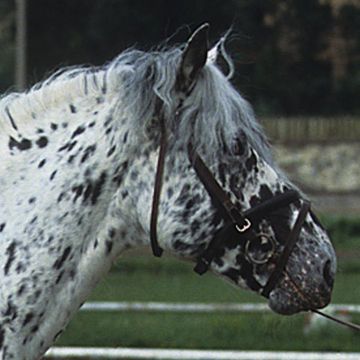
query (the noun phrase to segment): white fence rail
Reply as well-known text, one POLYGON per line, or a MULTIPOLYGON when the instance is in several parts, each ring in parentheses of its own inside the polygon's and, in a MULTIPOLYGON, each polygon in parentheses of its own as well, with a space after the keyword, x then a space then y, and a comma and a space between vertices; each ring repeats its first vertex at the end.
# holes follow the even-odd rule
MULTIPOLYGON (((266 303, 174 303, 152 302, 86 302, 80 309, 80 311, 123 311, 146 312, 181 312, 196 313, 225 312, 266 312, 271 311, 266 303)), ((327 307, 324 311, 337 312, 360 313, 360 305, 352 304, 334 304, 327 307)))
POLYGON ((256 351, 227 351, 195 350, 165 349, 147 349, 125 348, 65 348, 57 347, 48 351, 45 358, 54 358, 65 359, 69 357, 74 358, 99 359, 130 359, 185 360, 277 360, 360 360, 360 353, 340 353, 318 352, 278 352, 256 351))

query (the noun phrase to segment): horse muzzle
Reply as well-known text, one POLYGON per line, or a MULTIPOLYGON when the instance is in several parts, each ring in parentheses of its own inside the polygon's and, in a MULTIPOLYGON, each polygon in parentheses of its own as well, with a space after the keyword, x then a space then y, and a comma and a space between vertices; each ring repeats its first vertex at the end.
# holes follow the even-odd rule
POLYGON ((303 311, 314 310, 323 308, 330 303, 333 288, 336 269, 336 258, 330 243, 326 252, 328 254, 323 261, 319 261, 317 266, 310 268, 311 260, 305 260, 308 266, 300 265, 290 257, 288 267, 292 271, 285 269, 281 280, 278 284, 269 294, 268 298, 270 308, 275 312, 285 315, 289 315, 303 311))

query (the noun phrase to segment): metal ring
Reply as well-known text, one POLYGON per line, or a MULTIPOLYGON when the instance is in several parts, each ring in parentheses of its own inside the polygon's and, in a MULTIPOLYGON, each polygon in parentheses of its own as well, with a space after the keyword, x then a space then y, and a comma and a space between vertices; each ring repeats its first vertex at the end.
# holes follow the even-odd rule
POLYGON ((275 242, 273 238, 264 233, 260 233, 256 236, 260 238, 265 238, 268 240, 271 245, 271 249, 272 250, 267 253, 265 258, 261 260, 255 258, 250 255, 251 254, 249 250, 250 244, 251 246, 251 241, 247 241, 245 247, 245 255, 248 259, 250 261, 255 264, 261 265, 267 263, 272 256, 274 255, 276 246, 275 242))

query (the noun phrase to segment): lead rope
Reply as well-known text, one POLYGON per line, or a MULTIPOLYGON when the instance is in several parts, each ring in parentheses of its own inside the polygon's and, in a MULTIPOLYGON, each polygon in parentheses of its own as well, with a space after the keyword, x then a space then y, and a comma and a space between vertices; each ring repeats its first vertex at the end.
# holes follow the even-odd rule
POLYGON ((360 331, 360 325, 353 323, 349 321, 342 320, 331 315, 325 313, 315 309, 313 310, 309 310, 312 312, 322 316, 337 323, 347 327, 351 329, 356 331, 360 331))
MULTIPOLYGON (((334 316, 328 314, 316 309, 310 309, 307 311, 315 313, 339 324, 348 327, 348 328, 356 331, 360 331, 360 325, 349 321, 342 320, 334 316)), ((303 299, 308 302, 308 299, 306 295, 299 289, 293 281, 289 274, 285 272, 290 281, 291 281, 303 299)))

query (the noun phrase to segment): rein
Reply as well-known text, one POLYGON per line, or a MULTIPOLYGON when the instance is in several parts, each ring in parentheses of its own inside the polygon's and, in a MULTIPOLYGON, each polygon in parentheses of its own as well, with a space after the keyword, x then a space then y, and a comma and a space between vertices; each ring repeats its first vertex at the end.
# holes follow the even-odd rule
MULTIPOLYGON (((240 242, 243 236, 249 237, 250 232, 250 239, 256 235, 252 229, 252 224, 258 222, 265 214, 283 207, 300 200, 299 192, 293 191, 288 191, 263 202, 249 209, 242 213, 219 184, 192 145, 188 145, 188 154, 189 160, 198 177, 217 207, 224 213, 226 218, 224 227, 217 232, 207 247, 198 258, 194 271, 200 275, 204 274, 209 268, 214 257, 221 246, 222 240, 229 231, 236 231, 240 242)), ((158 212, 165 165, 165 159, 167 148, 167 133, 163 116, 160 116, 161 137, 154 188, 152 206, 150 225, 150 236, 152 252, 155 257, 161 257, 163 253, 163 249, 159 246, 157 234, 157 226, 158 212)), ((303 225, 310 210, 310 202, 306 200, 302 200, 302 204, 294 225, 287 240, 281 255, 277 260, 275 268, 271 274, 265 286, 259 285, 261 295, 267 298, 278 282, 284 271, 288 260, 299 236, 303 225)), ((311 309, 310 311, 349 328, 353 330, 360 331, 360 326, 351 322, 345 321, 315 309, 311 309)), ((252 259, 250 261, 261 264, 270 260, 272 255, 261 262, 257 262, 252 259)))

